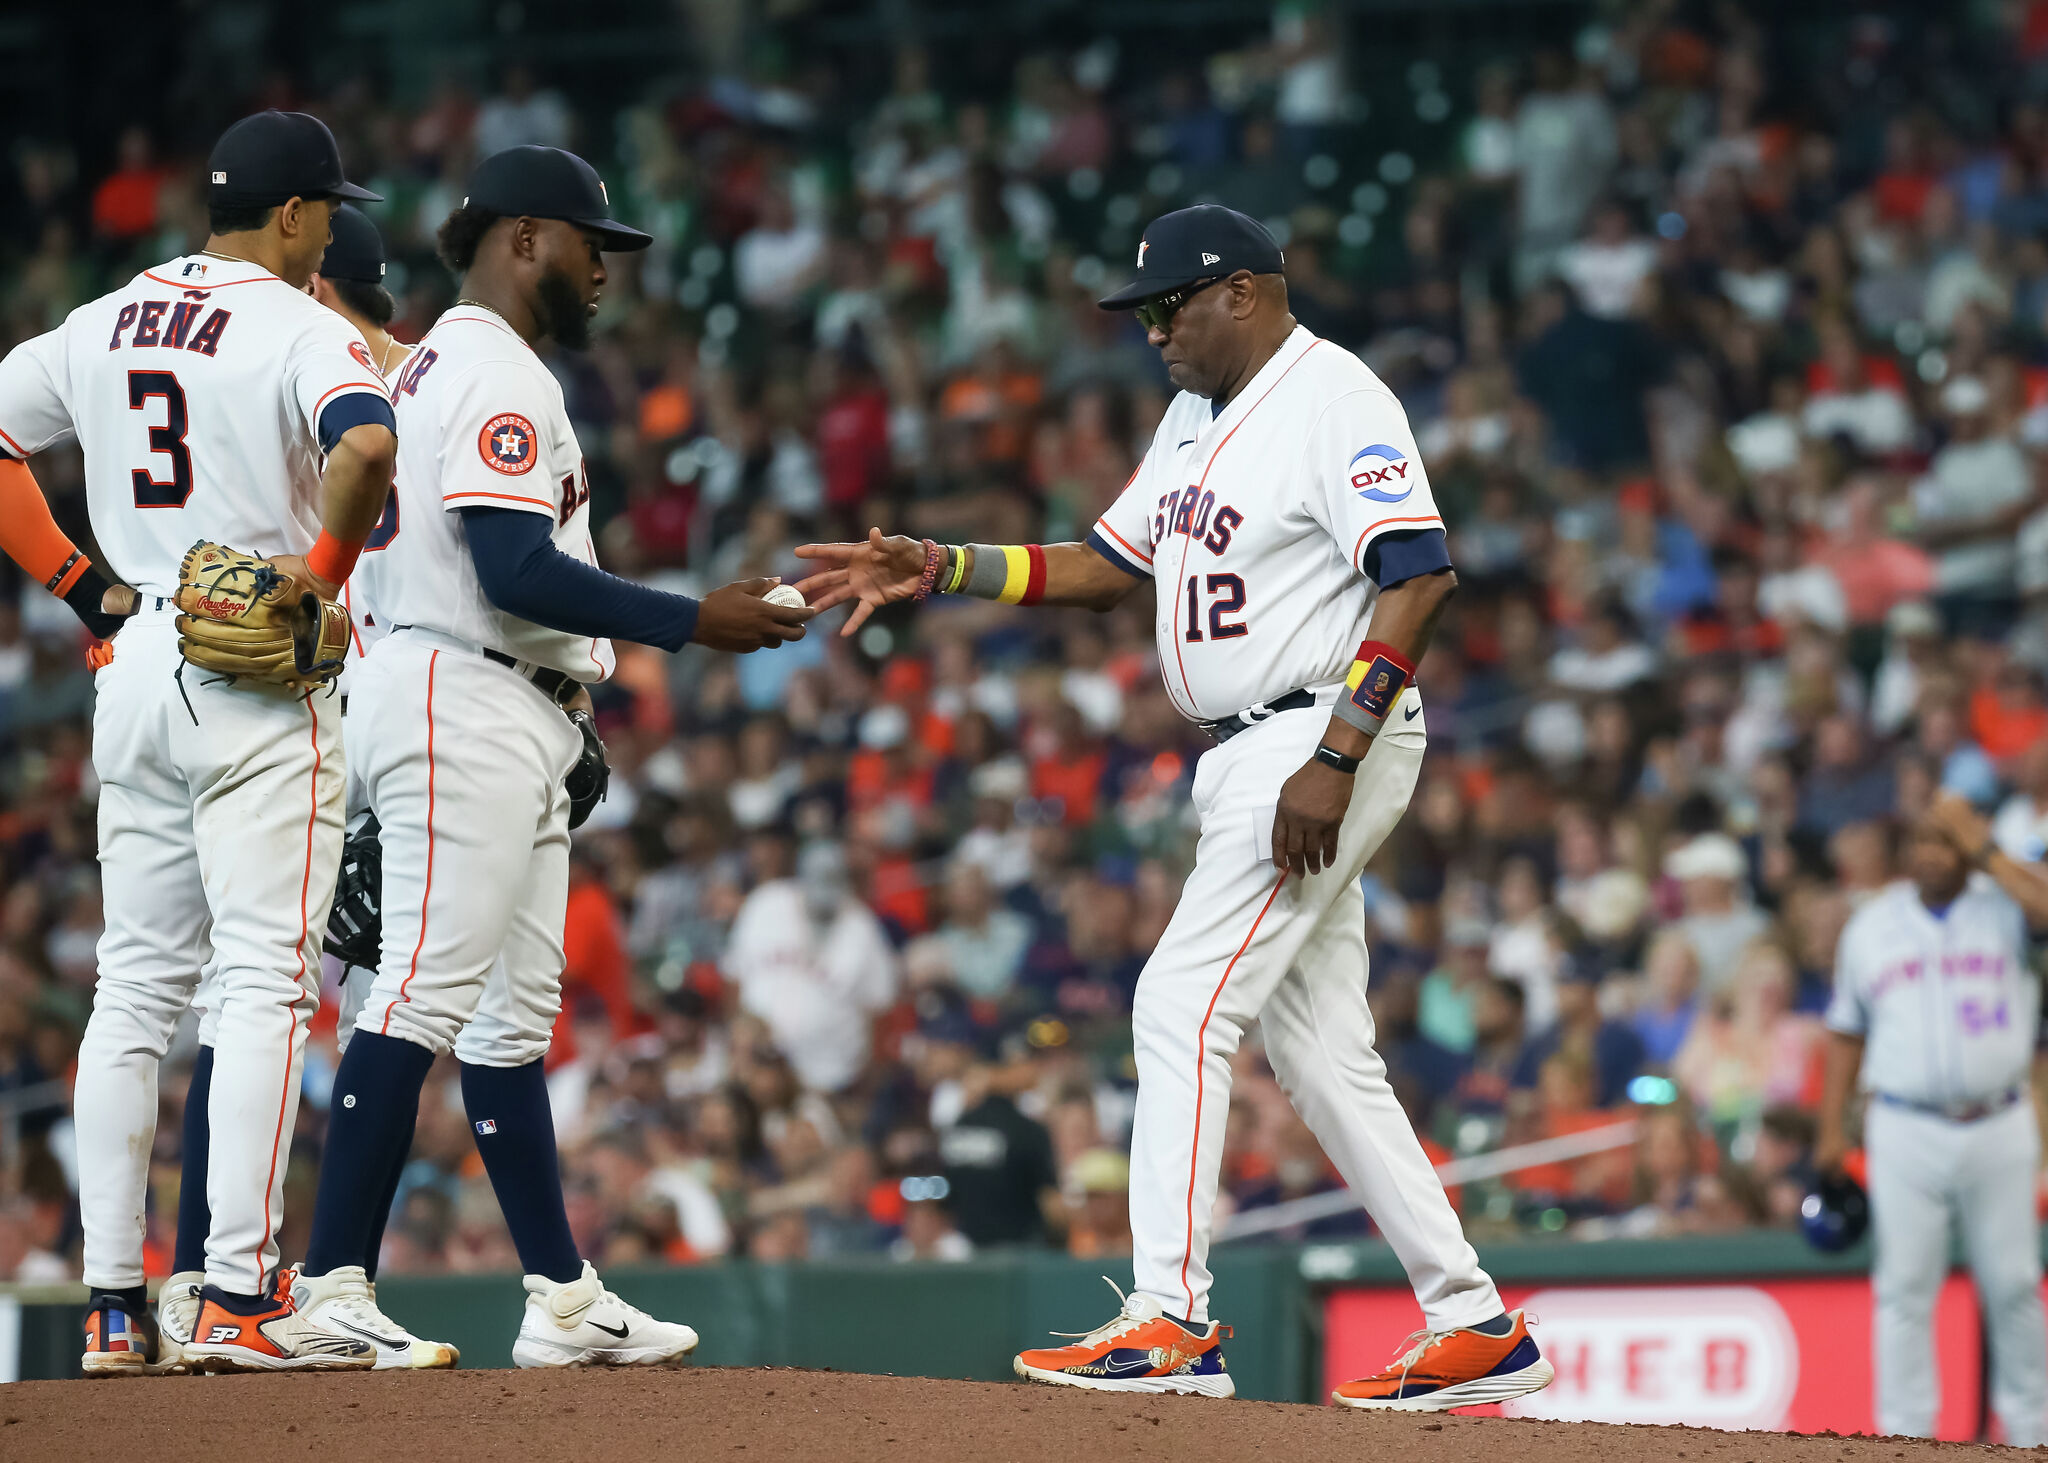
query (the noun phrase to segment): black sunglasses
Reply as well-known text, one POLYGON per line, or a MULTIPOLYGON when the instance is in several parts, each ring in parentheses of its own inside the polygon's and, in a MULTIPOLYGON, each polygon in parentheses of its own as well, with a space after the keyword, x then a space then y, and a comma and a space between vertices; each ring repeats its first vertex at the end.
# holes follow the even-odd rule
POLYGON ((1134 312, 1138 323, 1148 331, 1156 329, 1166 333, 1173 317, 1194 295, 1230 276, 1215 276, 1193 282, 1178 289, 1149 299, 1138 305, 1134 312))

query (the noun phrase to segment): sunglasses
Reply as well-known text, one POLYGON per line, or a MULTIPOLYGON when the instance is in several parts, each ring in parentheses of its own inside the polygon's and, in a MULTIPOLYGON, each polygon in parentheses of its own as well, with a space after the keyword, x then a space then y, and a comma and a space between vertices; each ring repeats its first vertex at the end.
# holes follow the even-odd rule
POLYGON ((1148 331, 1156 329, 1162 332, 1169 331, 1171 320, 1194 295, 1228 277, 1216 276, 1194 282, 1174 291, 1148 299, 1136 307, 1134 313, 1138 323, 1148 331))

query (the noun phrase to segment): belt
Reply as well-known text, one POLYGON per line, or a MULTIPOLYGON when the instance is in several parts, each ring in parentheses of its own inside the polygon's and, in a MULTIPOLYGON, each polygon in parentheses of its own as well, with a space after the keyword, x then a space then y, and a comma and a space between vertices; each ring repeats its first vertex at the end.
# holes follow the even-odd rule
POLYGON ((1970 1103, 1948 1104, 1917 1101, 1881 1092, 1874 1094, 1876 1100, 1890 1106, 1941 1118, 1958 1123, 1977 1122, 2002 1112, 2021 1101, 2024 1089, 2016 1085, 2003 1093, 1988 1099, 1970 1103))
POLYGON ((1279 713, 1312 707, 1317 704, 1317 693, 1305 688, 1298 688, 1269 702, 1257 703, 1235 715, 1199 724, 1200 728, 1220 744, 1279 713))
MULTIPOLYGON (((448 635, 444 632, 424 630, 427 635, 459 645, 511 670, 532 684, 559 707, 565 705, 581 687, 581 683, 563 671, 518 659, 504 652, 448 635)), ((408 624, 391 626, 392 631, 407 631, 422 632, 424 628, 408 624)))

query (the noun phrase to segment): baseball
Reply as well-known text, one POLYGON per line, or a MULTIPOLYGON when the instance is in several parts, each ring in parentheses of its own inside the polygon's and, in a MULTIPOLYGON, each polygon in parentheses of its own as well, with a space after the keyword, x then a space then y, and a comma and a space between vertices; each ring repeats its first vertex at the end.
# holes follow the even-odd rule
POLYGON ((766 602, 787 607, 800 608, 806 607, 806 600, 799 590, 790 585, 780 584, 770 589, 763 597, 766 602))

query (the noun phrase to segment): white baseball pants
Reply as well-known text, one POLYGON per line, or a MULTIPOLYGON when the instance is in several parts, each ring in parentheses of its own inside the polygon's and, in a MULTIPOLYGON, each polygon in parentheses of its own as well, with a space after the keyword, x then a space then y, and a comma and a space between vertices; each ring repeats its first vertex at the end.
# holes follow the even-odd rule
POLYGON ((1139 1087, 1132 1143, 1131 1215, 1136 1286, 1171 1314, 1206 1321, 1211 1275, 1206 1263, 1229 1106, 1232 1057, 1249 1022, 1259 1019, 1269 1060, 1285 1092, 1399 1256, 1432 1330, 1489 1320, 1503 1309, 1386 1077, 1366 999, 1368 968, 1360 874, 1404 812, 1418 777, 1427 739, 1419 694, 1406 690, 1359 770, 1335 865, 1305 880, 1279 874, 1270 861, 1271 827, 1282 784, 1309 760, 1329 721, 1325 706, 1286 712, 1237 735, 1201 758, 1192 794, 1202 823, 1195 870, 1136 988, 1133 1020, 1139 1087))
POLYGON ((2003 1112, 1964 1124, 1872 1099, 1864 1122, 1873 1229, 1874 1347, 1877 1425, 1882 1434, 1933 1437, 1938 1414, 1939 1374, 1933 1339, 1934 1306, 1950 1265, 1951 1225, 1958 1226, 1980 1299, 1990 1351, 1990 1400, 2011 1445, 2034 1448, 2048 1441, 2048 1313, 2044 1313, 2035 1188, 2041 1142, 2033 1107, 2025 1098, 2003 1112))
POLYGON ((381 965, 355 1023, 358 1030, 388 1034, 483 1066, 518 1067, 545 1056, 560 1007, 568 869, 568 798, 562 782, 581 752, 581 737, 562 711, 527 680, 454 638, 410 627, 381 638, 352 673, 348 736, 351 759, 382 830, 381 965))
POLYGON ((321 935, 339 861, 343 775, 335 698, 225 682, 187 665, 181 698, 173 611, 151 608, 120 631, 112 662, 97 673, 93 760, 102 788, 98 816, 105 917, 93 1011, 81 1046, 75 1107, 87 1284, 110 1287, 140 1285, 148 1168, 156 1126, 158 1065, 203 973, 209 969, 216 1062, 210 1097, 208 1281, 236 1294, 258 1294, 277 1262, 276 1236, 308 1022, 318 1006, 321 935))

